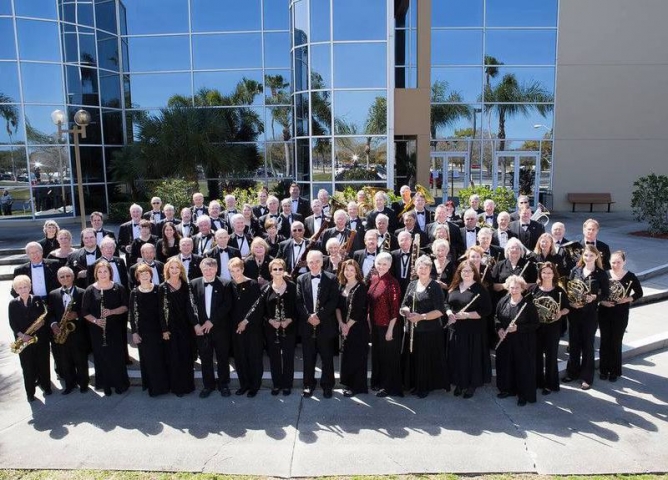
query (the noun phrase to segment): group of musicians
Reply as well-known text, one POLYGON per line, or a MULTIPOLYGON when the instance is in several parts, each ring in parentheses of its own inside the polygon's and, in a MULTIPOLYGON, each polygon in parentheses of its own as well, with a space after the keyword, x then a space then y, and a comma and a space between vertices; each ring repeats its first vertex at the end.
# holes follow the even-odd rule
POLYGON ((644 294, 636 276, 625 270, 625 255, 599 240, 597 220, 584 221, 582 240, 568 242, 563 223, 553 223, 550 234, 532 216, 528 197, 519 196, 517 212, 497 212, 493 200, 473 196, 459 217, 451 200, 430 210, 425 193, 401 187, 401 200, 390 205, 385 191, 360 191, 356 201, 337 206, 323 190, 311 203, 301 197, 298 184, 291 184, 290 197, 281 201, 263 189, 258 194, 258 204, 238 207, 232 195, 205 205, 202 193, 193 194, 193 205, 175 216, 175 208, 154 197, 147 213, 138 204, 130 207, 130 220, 121 225, 117 235, 105 229, 100 212, 90 215, 91 227, 81 231, 81 249, 72 248, 72 234, 50 219, 44 226, 44 239, 26 244, 29 262, 16 268, 8 317, 16 339, 11 349, 19 354, 28 400, 35 401, 36 385, 50 395, 50 345, 64 396, 78 388, 83 394, 89 390, 88 357, 92 351, 96 388, 108 396, 128 390, 128 341, 138 347, 143 389, 151 396, 172 393, 180 397, 195 391, 194 366, 200 358, 203 386, 198 396, 205 398, 215 391, 230 396, 230 355, 240 383, 234 394, 255 397, 261 388, 264 351, 268 352, 273 395, 292 394, 296 345, 301 341, 303 356, 303 397, 312 397, 317 385, 315 366, 320 359, 322 397, 331 399, 335 385, 334 358, 340 354, 340 383, 347 398, 373 390, 378 397, 403 396, 407 391, 422 399, 435 390, 454 388, 454 395, 469 398, 491 378, 491 351, 495 351, 498 398, 516 397, 518 405, 535 402, 537 389, 544 395, 559 391, 560 382, 578 381, 586 391, 594 382, 594 336, 600 327, 600 378, 614 382, 621 374, 621 346, 631 303, 644 294), (567 325, 569 337, 569 361, 566 375, 560 379, 557 364, 558 345, 567 325), (368 382, 368 352, 372 373, 368 382))

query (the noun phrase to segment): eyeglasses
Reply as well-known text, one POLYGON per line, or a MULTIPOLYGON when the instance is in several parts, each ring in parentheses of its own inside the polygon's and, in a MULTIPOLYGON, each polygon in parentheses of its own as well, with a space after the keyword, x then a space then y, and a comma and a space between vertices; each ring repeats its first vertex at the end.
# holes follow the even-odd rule
POLYGON ((159 202, 152 202, 152 205, 158 205, 161 203, 159 202))
POLYGON ((292 229, 292 232, 300 232, 305 230, 303 229, 295 228, 297 229, 292 229))
POLYGON ((281 267, 276 267, 271 269, 273 270, 271 271, 283 271, 285 270, 281 267))
POLYGON ((468 269, 464 269, 459 273, 473 273, 473 270, 468 269))
POLYGON ((518 203, 522 204, 526 204, 529 202, 527 201, 521 201, 518 203))

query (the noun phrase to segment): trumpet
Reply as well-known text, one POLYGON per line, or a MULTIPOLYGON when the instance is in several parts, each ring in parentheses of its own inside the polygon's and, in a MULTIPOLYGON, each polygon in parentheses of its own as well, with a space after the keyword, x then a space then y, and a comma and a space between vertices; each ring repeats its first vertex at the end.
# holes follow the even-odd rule
POLYGON ((44 306, 44 312, 28 327, 24 333, 24 335, 28 335, 32 338, 26 342, 19 338, 15 341, 11 343, 10 348, 12 353, 20 354, 27 347, 37 342, 38 338, 34 333, 42 327, 44 319, 48 313, 47 308, 45 303, 44 306))

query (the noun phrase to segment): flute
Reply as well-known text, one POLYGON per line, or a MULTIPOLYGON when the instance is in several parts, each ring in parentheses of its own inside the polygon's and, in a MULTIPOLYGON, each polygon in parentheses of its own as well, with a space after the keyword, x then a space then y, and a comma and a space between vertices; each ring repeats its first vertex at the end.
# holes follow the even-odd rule
MULTIPOLYGON (((510 328, 515 325, 518 319, 522 313, 527 304, 528 303, 524 303, 521 308, 517 314, 512 320, 506 329, 506 333, 509 328, 510 328)), ((506 337, 506 335, 503 336, 495 346, 495 350, 498 349, 501 344, 506 337)))

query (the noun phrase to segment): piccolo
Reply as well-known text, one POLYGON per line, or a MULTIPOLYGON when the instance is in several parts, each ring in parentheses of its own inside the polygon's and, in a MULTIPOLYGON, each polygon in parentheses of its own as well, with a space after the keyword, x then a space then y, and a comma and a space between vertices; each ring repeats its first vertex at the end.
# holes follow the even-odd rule
MULTIPOLYGON (((515 325, 518 319, 522 313, 527 304, 528 303, 524 303, 521 308, 517 314, 512 320, 506 329, 506 333, 509 328, 510 328, 515 325)), ((498 349, 501 344, 506 337, 505 334, 498 342, 495 347, 495 350, 498 349)))

